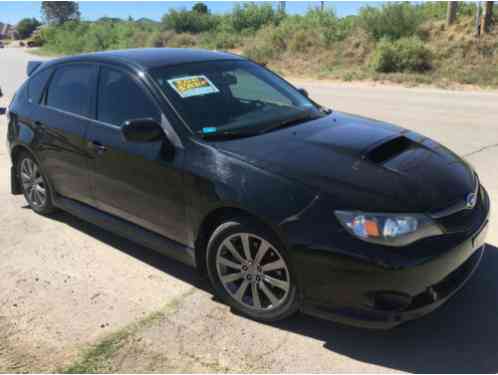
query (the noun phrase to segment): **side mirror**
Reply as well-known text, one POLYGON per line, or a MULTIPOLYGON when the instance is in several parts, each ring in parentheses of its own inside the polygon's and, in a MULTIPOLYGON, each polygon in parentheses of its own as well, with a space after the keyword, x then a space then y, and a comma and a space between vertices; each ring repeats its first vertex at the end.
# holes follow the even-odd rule
POLYGON ((298 91, 303 95, 308 98, 309 96, 309 94, 306 89, 302 88, 298 88, 298 91))
POLYGON ((144 143, 157 141, 164 137, 164 133, 162 128, 160 124, 155 120, 150 118, 145 118, 141 119, 134 119, 128 120, 124 122, 121 128, 122 134, 125 141, 130 142, 144 143))

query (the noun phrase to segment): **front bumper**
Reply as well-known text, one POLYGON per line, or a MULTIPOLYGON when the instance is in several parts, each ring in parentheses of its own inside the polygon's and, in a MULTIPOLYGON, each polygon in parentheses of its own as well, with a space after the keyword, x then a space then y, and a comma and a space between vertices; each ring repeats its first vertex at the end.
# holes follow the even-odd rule
POLYGON ((406 321, 418 318, 432 311, 443 304, 467 282, 477 268, 484 252, 489 215, 489 198, 483 188, 483 205, 479 220, 475 222, 473 229, 465 233, 458 233, 431 239, 423 240, 409 248, 395 250, 388 254, 384 252, 381 256, 372 249, 370 259, 356 256, 349 251, 344 251, 344 247, 316 248, 308 247, 294 250, 294 260, 302 292, 304 313, 356 326, 378 329, 389 329, 406 321))
POLYGON ((463 287, 473 274, 477 268, 483 256, 485 245, 483 245, 464 263, 440 282, 431 286, 424 292, 412 299, 413 302, 405 308, 399 311, 384 311, 380 309, 370 308, 342 308, 336 309, 321 305, 308 304, 301 310, 306 314, 334 321, 345 324, 364 328, 377 329, 388 329, 393 328, 405 322, 419 318, 433 311, 442 305, 463 287))

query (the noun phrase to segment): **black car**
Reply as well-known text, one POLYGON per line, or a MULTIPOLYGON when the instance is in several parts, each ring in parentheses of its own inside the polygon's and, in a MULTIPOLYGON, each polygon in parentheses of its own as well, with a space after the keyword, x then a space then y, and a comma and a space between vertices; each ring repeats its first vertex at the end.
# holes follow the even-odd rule
POLYGON ((29 78, 18 91, 9 108, 8 143, 12 161, 11 182, 13 194, 24 194, 33 211, 49 215, 56 207, 195 267, 207 274, 216 294, 242 314, 263 321, 277 321, 299 311, 359 326, 387 328, 420 316, 440 306, 468 280, 482 257, 489 213, 489 199, 475 172, 465 161, 441 145, 421 135, 390 124, 326 109, 309 99, 307 94, 258 64, 232 54, 190 49, 141 49, 82 55, 27 65, 29 78))

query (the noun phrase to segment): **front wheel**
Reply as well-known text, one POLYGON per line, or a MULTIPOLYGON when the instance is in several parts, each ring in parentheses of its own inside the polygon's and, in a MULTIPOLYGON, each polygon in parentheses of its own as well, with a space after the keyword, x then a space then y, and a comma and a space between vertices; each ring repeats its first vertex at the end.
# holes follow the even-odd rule
POLYGON ((284 319, 297 311, 299 307, 297 288, 294 276, 291 271, 290 263, 284 248, 276 238, 268 231, 244 218, 224 222, 214 231, 208 244, 207 263, 209 277, 218 296, 240 313, 253 319, 270 322, 284 319))

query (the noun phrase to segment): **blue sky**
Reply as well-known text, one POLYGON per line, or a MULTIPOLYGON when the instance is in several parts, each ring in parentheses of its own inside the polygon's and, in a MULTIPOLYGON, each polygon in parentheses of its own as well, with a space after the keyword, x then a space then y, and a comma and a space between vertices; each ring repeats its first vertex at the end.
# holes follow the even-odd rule
MULTIPOLYGON (((123 2, 97 1, 89 2, 80 2, 80 9, 83 19, 88 20, 94 20, 104 16, 126 18, 131 15, 136 19, 144 17, 150 18, 156 20, 160 20, 161 16, 171 8, 178 9, 183 7, 189 8, 196 2, 185 1, 167 2, 163 1, 153 2, 141 2, 137 1, 123 2)), ((0 22, 12 24, 16 24, 21 19, 27 17, 35 17, 41 19, 40 6, 41 2, 15 1, 8 2, 0 1, 0 22)), ((327 6, 334 8, 339 16, 343 16, 357 13, 360 7, 368 3, 366 2, 327 2, 327 6)), ((286 6, 287 12, 293 14, 305 12, 310 6, 319 6, 320 1, 287 1, 286 6)), ((235 2, 231 1, 205 1, 213 13, 223 13, 231 10, 235 2)))

